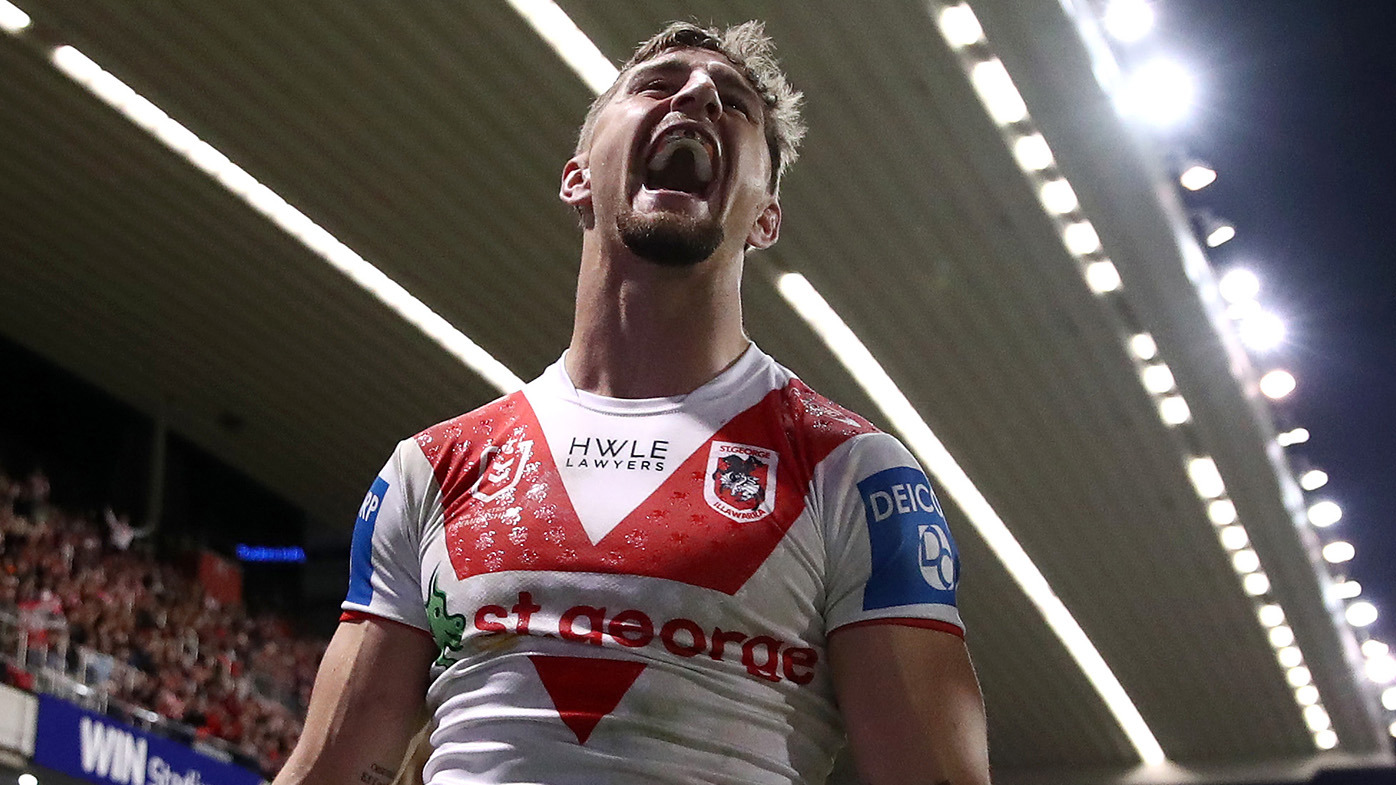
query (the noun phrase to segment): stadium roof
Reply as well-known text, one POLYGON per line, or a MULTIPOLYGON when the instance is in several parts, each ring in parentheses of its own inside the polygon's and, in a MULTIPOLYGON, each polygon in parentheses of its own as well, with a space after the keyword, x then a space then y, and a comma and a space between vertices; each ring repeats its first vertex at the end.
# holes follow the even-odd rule
MULTIPOLYGON (((1216 285, 1161 158, 1112 106, 1093 11, 1083 2, 980 0, 971 3, 985 37, 969 43, 941 35, 938 4, 900 3, 586 3, 568 0, 560 6, 613 62, 670 19, 766 20, 793 82, 806 92, 811 134, 783 189, 783 241, 749 260, 744 286, 750 335, 819 390, 907 436, 898 408, 876 402, 876 369, 851 371, 788 299, 799 272, 846 323, 973 485, 957 492, 951 466, 935 469, 966 565, 961 603, 987 699, 997 782, 1303 780, 1316 766, 1391 760, 1385 723, 1309 529, 1297 524, 1302 506, 1245 352, 1220 319, 1216 285), (980 98, 1002 76, 975 67, 1001 61, 1023 102, 1021 117, 980 98), (1040 131, 1054 159, 1040 172, 1015 156, 1014 140, 1040 131), (1038 190, 1061 175, 1080 205, 1053 215, 1038 190), (1173 394, 1186 400, 1186 423, 1164 423, 1158 406, 1173 394), (1214 498, 1234 504, 1242 534, 1221 532, 1214 498), (1173 378, 1146 390, 1140 372, 1163 361, 1173 378), (1276 662, 1288 628, 1304 663, 1276 662), (1153 336, 1157 358, 1131 351, 1139 332, 1153 336), (1170 763, 1139 770, 1160 751, 1170 763)), ((308 511, 321 542, 345 542, 362 491, 397 439, 494 398, 500 390, 460 360, 480 348, 525 380, 557 358, 569 334, 579 236, 572 215, 556 199, 559 173, 593 92, 515 9, 540 3, 179 3, 27 0, 32 24, 0 44, 0 332, 149 413, 308 511), (144 131, 111 103, 155 129, 164 121, 122 83, 212 148, 144 131), (406 298, 360 262, 368 262, 417 299, 406 298), (433 340, 401 314, 425 315, 433 340), (170 145, 206 153, 192 165, 170 145), (474 343, 461 343, 427 308, 474 343)))

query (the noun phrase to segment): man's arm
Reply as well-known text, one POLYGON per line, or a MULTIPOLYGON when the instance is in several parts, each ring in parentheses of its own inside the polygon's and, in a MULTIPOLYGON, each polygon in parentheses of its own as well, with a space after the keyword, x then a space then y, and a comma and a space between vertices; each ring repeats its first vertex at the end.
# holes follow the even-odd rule
POLYGON ((430 664, 437 653, 431 638, 425 633, 395 622, 373 618, 340 623, 320 665, 301 738, 273 785, 389 785, 413 735, 420 726, 430 664))
POLYGON ((833 632, 828 645, 835 689, 859 775, 865 785, 987 785, 989 781, 986 723, 981 693, 963 641, 955 635, 934 630, 894 624, 856 625, 833 632))

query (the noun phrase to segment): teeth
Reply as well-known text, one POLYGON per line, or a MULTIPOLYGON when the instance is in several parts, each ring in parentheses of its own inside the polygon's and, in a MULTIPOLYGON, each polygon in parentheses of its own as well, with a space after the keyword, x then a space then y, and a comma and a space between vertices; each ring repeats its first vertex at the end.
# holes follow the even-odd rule
POLYGON ((712 161, 708 150, 701 141, 695 138, 686 136, 673 136, 664 141, 657 152, 649 161, 648 170, 656 172, 662 170, 669 162, 674 152, 680 149, 688 149, 692 155, 695 163, 695 175, 701 182, 706 183, 712 179, 713 173, 712 161))

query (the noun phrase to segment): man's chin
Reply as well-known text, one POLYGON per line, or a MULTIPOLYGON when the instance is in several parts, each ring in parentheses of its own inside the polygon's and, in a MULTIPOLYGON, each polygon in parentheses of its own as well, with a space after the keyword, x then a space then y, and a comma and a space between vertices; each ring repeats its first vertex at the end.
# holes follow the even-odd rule
POLYGON ((724 240, 723 226, 716 218, 706 217, 702 218, 670 212, 640 212, 629 210, 618 216, 617 224, 622 242, 636 256, 663 266, 684 267, 695 265, 710 258, 724 240))

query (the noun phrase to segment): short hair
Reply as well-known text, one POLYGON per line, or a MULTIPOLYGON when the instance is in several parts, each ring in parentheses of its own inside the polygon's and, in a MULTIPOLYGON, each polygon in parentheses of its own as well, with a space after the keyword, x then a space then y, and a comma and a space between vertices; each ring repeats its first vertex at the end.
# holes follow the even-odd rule
POLYGON ((687 22, 672 22, 665 29, 641 44, 621 69, 614 83, 591 103, 580 131, 576 151, 581 152, 590 145, 598 116, 614 96, 631 70, 666 51, 681 48, 706 49, 723 55, 742 73, 763 101, 765 134, 771 161, 770 190, 776 193, 782 175, 798 157, 798 146, 807 129, 800 114, 803 95, 789 84, 774 55, 775 43, 765 32, 763 22, 753 20, 720 30, 687 22))

